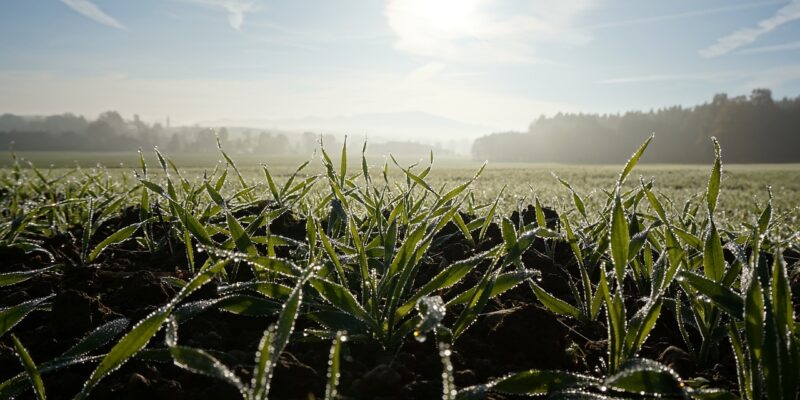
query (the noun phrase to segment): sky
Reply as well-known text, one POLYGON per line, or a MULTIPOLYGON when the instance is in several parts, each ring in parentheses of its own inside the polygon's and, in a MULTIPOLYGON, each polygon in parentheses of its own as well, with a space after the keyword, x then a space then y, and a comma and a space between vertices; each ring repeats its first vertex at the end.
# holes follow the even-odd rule
POLYGON ((0 4, 0 111, 27 115, 71 112, 91 117, 110 109, 151 121, 162 121, 168 114, 175 125, 211 121, 279 120, 381 113, 422 112, 496 130, 524 130, 537 116, 565 112, 615 112, 707 103, 715 93, 748 94, 755 87, 771 88, 775 97, 800 96, 800 1, 704 0, 645 1, 635 0, 220 0, 3 0, 0 4))

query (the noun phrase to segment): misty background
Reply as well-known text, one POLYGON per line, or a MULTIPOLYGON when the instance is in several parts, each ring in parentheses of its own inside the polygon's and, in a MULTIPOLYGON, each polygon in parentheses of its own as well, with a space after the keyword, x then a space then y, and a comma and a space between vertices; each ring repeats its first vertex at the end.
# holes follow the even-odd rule
POLYGON ((609 114, 559 113, 551 117, 541 116, 532 122, 526 132, 491 132, 472 140, 467 139, 480 129, 424 114, 373 115, 345 118, 270 122, 275 128, 263 128, 265 122, 254 121, 251 127, 221 126, 172 126, 167 118, 164 122, 146 123, 136 115, 127 120, 116 111, 104 112, 94 119, 68 114, 44 116, 21 116, 6 113, 0 116, 0 145, 11 151, 68 151, 115 152, 157 147, 171 153, 216 154, 218 142, 229 152, 267 157, 271 155, 310 155, 321 142, 330 150, 340 147, 349 125, 385 129, 384 134, 391 130, 429 133, 432 138, 462 136, 462 140, 427 141, 397 140, 384 136, 352 135, 360 129, 351 128, 350 141, 368 141, 369 154, 389 154, 422 157, 433 151, 436 155, 502 162, 601 164, 620 162, 652 132, 658 135, 658 144, 646 152, 643 162, 672 163, 705 163, 712 155, 709 137, 717 137, 723 146, 728 163, 800 163, 800 97, 774 100, 769 89, 754 89, 749 96, 715 95, 711 101, 692 107, 673 106, 654 110, 609 114), (435 135, 437 128, 447 135, 435 135))

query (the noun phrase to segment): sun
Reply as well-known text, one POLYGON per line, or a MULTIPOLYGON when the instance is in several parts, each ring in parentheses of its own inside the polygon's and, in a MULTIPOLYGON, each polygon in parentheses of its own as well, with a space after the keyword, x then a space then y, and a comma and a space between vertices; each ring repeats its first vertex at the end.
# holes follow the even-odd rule
POLYGON ((484 0, 395 0, 394 5, 402 10, 404 15, 414 20, 417 25, 427 31, 436 31, 442 34, 457 36, 467 34, 472 30, 477 19, 479 4, 484 0))

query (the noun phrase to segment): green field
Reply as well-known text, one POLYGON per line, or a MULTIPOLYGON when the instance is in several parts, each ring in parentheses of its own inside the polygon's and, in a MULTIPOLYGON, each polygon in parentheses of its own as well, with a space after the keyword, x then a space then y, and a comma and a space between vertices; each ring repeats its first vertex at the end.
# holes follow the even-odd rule
POLYGON ((332 159, 323 150, 302 169, 298 158, 217 157, 101 154, 17 154, 0 172, 0 400, 33 393, 38 398, 114 399, 125 393, 141 398, 176 395, 199 399, 513 399, 543 395, 573 399, 796 399, 800 382, 800 239, 795 209, 800 193, 797 165, 724 165, 719 148, 708 166, 635 165, 650 140, 619 166, 489 165, 459 159, 386 161, 350 155, 332 159))

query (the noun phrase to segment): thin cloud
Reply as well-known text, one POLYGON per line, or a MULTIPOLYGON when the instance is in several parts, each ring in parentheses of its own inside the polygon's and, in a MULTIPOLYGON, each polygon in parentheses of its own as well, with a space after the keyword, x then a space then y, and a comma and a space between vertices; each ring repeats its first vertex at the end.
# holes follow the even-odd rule
POLYGON ((122 30, 127 30, 126 27, 114 18, 104 12, 97 6, 89 0, 60 0, 66 5, 73 10, 98 23, 122 30))
POLYGON ((718 72, 714 73, 682 74, 658 74, 639 76, 604 79, 596 82, 600 84, 621 84, 644 83, 654 82, 675 81, 715 81, 726 80, 736 78, 740 78, 747 75, 740 72, 718 72))
POLYGON ((795 50, 800 49, 800 41, 795 41, 797 42, 793 42, 775 45, 748 48, 737 51, 733 54, 754 54, 776 52, 795 50))
POLYGON ((661 82, 737 82, 737 91, 747 91, 757 87, 770 88, 778 88, 790 82, 800 81, 800 63, 761 70, 739 70, 708 73, 680 74, 659 74, 605 79, 597 81, 598 84, 614 85, 623 84, 635 84, 661 82))
POLYGON ((445 64, 437 62, 432 62, 427 64, 412 71, 404 80, 405 84, 409 84, 422 83, 430 80, 441 74, 446 68, 445 64))
POLYGON ((741 87, 746 88, 778 88, 790 82, 800 81, 800 65, 787 65, 784 66, 768 69, 754 73, 751 79, 750 79, 741 87))
POLYGON ((583 29, 594 30, 619 27, 655 23, 665 21, 728 13, 763 7, 765 6, 784 3, 786 1, 765 1, 746 3, 708 9, 683 12, 679 13, 638 18, 627 20, 609 22, 588 26, 583 29))
POLYGON ((772 16, 758 22, 756 27, 748 27, 739 29, 726 36, 720 38, 712 45, 699 51, 700 55, 707 58, 711 58, 723 55, 756 41, 762 36, 787 23, 800 19, 800 0, 794 0, 789 4, 781 8, 772 16))
POLYGON ((246 0, 181 0, 181 1, 198 5, 214 9, 220 9, 226 12, 229 25, 234 29, 240 32, 244 21, 244 19, 246 14, 256 10, 258 6, 255 0, 248 1, 246 0))

